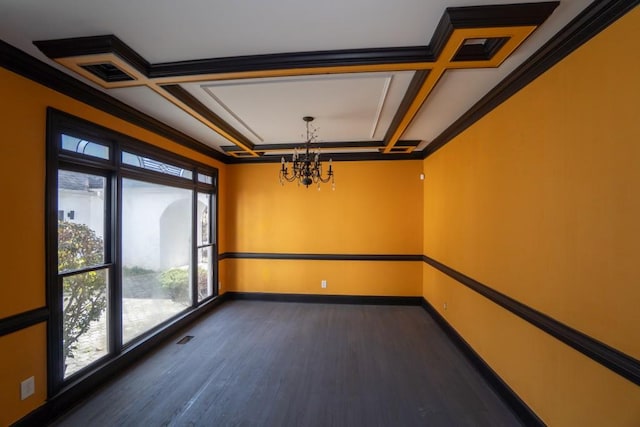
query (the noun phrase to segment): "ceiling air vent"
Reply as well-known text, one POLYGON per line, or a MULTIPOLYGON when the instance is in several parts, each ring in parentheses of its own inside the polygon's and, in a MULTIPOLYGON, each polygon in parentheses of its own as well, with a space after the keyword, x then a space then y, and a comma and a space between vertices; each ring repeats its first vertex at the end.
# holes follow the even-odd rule
POLYGON ((484 61, 491 60, 496 53, 500 50, 509 39, 509 37, 497 37, 493 38, 475 38, 465 39, 453 58, 452 62, 469 61, 484 61))
POLYGON ((113 64, 109 62, 105 63, 86 65, 81 65, 81 67, 90 72, 101 79, 106 82, 114 82, 129 81, 134 80, 133 78, 117 67, 113 64))

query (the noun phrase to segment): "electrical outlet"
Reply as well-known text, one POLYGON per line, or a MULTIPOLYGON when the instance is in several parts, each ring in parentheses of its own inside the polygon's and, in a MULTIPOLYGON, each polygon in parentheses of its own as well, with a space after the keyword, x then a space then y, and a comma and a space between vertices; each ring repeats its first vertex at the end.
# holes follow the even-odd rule
POLYGON ((33 376, 32 376, 27 379, 21 382, 21 400, 24 400, 35 393, 35 381, 33 376))
POLYGON ((322 280, 321 283, 321 288, 327 288, 327 282, 326 280, 322 280))
POLYGON ((446 312, 447 308, 447 303, 444 303, 443 306, 443 308, 446 312))

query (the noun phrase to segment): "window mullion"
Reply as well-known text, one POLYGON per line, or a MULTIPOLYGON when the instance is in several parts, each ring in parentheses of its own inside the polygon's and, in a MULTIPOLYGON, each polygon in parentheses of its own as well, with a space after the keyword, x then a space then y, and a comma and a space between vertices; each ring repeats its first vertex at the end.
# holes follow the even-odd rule
POLYGON ((192 216, 191 221, 192 225, 191 250, 190 262, 192 275, 191 273, 191 306, 196 307, 199 302, 199 295, 198 291, 199 283, 198 261, 197 257, 198 249, 197 247, 199 227, 198 220, 198 193, 194 188, 192 191, 192 216))
POLYGON ((103 269, 111 268, 114 264, 107 262, 109 263, 100 264, 84 268, 72 270, 61 272, 57 275, 62 278, 63 278, 79 274, 86 273, 103 269))
MULTIPOLYGON (((110 223, 111 229, 111 254, 116 267, 112 271, 113 285, 110 290, 110 310, 112 317, 109 332, 110 343, 109 343, 111 351, 115 354, 121 353, 123 348, 122 325, 122 250, 121 246, 122 226, 122 175, 118 172, 113 175, 111 181, 112 190, 111 199, 111 219, 110 223)), ((119 149, 116 152, 118 166, 120 156, 119 149)))

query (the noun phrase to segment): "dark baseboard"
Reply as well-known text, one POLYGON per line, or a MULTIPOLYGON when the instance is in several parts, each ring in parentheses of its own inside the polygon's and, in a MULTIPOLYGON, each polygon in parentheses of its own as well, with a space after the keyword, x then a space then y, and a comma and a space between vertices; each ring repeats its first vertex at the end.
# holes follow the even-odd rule
POLYGON ((456 345, 494 390, 512 410, 526 426, 545 426, 545 424, 526 404, 498 375, 445 319, 426 299, 421 298, 421 305, 438 324, 452 342, 456 345))
POLYGON ((44 404, 13 424, 14 427, 40 426, 47 425, 61 416, 70 409, 88 397, 101 386, 106 383, 172 337, 181 330, 197 319, 228 299, 227 295, 222 295, 206 302, 197 309, 188 312, 177 318, 171 323, 163 328, 156 334, 144 341, 129 348, 121 354, 116 356, 94 371, 89 373, 86 377, 65 388, 58 394, 48 399, 44 404))
POLYGON ((309 294, 293 294, 271 293, 241 292, 228 292, 223 295, 230 300, 248 300, 261 301, 284 302, 314 303, 333 304, 377 305, 390 305, 419 306, 423 297, 401 296, 375 296, 353 295, 331 295, 309 294))

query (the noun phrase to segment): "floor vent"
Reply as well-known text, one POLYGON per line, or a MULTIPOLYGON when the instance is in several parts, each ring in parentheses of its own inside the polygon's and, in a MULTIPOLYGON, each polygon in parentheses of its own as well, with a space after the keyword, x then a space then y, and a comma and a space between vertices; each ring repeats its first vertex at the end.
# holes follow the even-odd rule
POLYGON ((185 344, 195 337, 193 336, 188 335, 180 339, 177 343, 178 344, 185 344))

